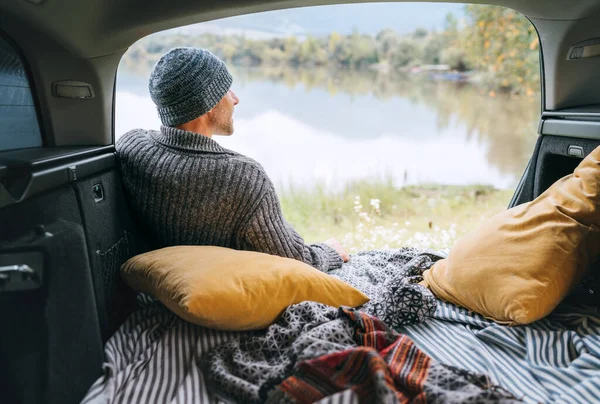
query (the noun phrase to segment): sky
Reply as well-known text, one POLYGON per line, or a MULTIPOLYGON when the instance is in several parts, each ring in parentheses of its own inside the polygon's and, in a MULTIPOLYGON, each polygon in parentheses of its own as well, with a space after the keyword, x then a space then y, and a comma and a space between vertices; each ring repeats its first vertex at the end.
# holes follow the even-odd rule
POLYGON ((238 33, 245 32, 255 36, 308 35, 320 36, 329 34, 334 31, 343 34, 349 34, 355 30, 359 32, 373 35, 385 28, 391 28, 401 34, 412 32, 418 28, 442 30, 448 13, 452 13, 456 16, 462 16, 463 4, 433 3, 365 3, 361 4, 351 4, 300 8, 267 12, 228 18, 181 28, 178 30, 188 33, 210 32, 217 33, 238 33))

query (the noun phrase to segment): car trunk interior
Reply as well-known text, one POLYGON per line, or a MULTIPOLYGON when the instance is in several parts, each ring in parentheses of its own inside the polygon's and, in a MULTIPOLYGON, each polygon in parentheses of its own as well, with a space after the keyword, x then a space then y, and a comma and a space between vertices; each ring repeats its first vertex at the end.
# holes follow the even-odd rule
MULTIPOLYGON (((133 307, 134 295, 119 277, 119 268, 128 258, 152 248, 152 243, 144 237, 144 230, 131 213, 121 183, 113 141, 115 78, 119 60, 128 46, 145 35, 178 25, 246 12, 297 5, 301 2, 232 2, 232 7, 210 3, 203 12, 204 2, 176 1, 181 6, 178 12, 136 1, 128 2, 130 7, 139 6, 140 12, 127 13, 115 2, 107 2, 94 29, 85 30, 85 23, 71 21, 63 32, 59 30, 68 4, 81 11, 75 2, 46 2, 37 9, 35 2, 20 1, 13 9, 12 2, 3 1, 0 29, 15 44, 27 66, 43 135, 43 147, 0 152, 0 267, 27 266, 36 273, 27 278, 16 273, 0 278, 0 375, 3 403, 77 403, 102 372, 103 344, 115 331, 133 307), (96 95, 88 100, 57 97, 54 84, 68 80, 89 84, 96 95), (50 21, 52 15, 60 16, 58 22, 50 21), (109 22, 116 11, 120 16, 109 22), (131 22, 124 21, 126 15, 131 15, 131 22)), ((558 179, 571 173, 580 161, 600 144, 600 81, 595 79, 600 67, 600 58, 569 60, 568 52, 574 45, 600 36, 596 2, 591 1, 571 10, 566 18, 558 18, 572 3, 564 1, 547 8, 542 1, 519 7, 515 1, 495 2, 514 7, 530 16, 539 33, 542 46, 543 83, 542 108, 537 145, 509 207, 532 201, 558 179)))
MULTIPOLYGON (((10 402, 76 402, 81 398, 102 367, 102 345, 124 319, 131 304, 132 293, 121 280, 118 273, 121 263, 144 249, 140 243, 142 239, 134 224, 124 197, 112 150, 108 150, 97 156, 66 162, 77 175, 77 179, 66 177, 53 179, 53 186, 30 198, 2 209, 2 226, 0 230, 0 265, 25 264, 36 270, 42 285, 32 290, 2 293, 0 303, 4 330, 0 338, 3 380, 8 382, 10 402)), ((42 177, 50 181, 52 168, 41 171, 42 177)), ((57 167, 63 174, 67 168, 57 167)))

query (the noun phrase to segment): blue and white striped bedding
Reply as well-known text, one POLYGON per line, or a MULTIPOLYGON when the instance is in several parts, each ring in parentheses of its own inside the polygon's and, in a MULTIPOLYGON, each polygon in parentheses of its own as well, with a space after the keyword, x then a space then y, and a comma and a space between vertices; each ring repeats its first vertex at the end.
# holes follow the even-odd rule
POLYGON ((596 309, 563 305, 546 318, 530 325, 513 327, 499 325, 480 316, 448 303, 440 302, 433 318, 422 323, 403 327, 399 331, 408 334, 422 350, 441 362, 488 375, 493 382, 507 389, 526 402, 559 403, 589 403, 600 402, 600 315, 596 309))
MULTIPOLYGON (((408 334, 420 348, 438 361, 489 376, 494 384, 500 385, 527 402, 560 403, 600 403, 600 315, 596 310, 563 305, 547 318, 528 326, 510 327, 499 325, 451 304, 440 302, 433 318, 419 324, 402 327, 399 331, 408 334)), ((142 402, 214 404, 220 401, 209 393, 198 365, 198 359, 204 353, 232 338, 239 338, 244 334, 211 330, 195 326, 179 319, 160 304, 150 304, 131 316, 108 342, 105 348, 106 359, 104 374, 89 390, 83 403, 132 403, 142 402)), ((337 394, 322 403, 348 404, 353 400, 337 394)))
POLYGON ((105 345, 104 375, 91 386, 81 404, 102 404, 157 403, 184 404, 188 403, 209 404, 217 404, 221 402, 209 393, 198 363, 200 356, 217 346, 233 338, 240 338, 241 333, 218 331, 196 326, 179 318, 163 306, 145 299, 149 304, 131 315, 105 345))

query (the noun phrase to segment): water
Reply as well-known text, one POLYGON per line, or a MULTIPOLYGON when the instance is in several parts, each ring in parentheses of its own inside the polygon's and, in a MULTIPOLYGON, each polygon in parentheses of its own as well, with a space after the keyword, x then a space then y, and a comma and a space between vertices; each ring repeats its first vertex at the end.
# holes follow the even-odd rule
MULTIPOLYGON (((335 189, 352 180, 380 178, 390 179, 398 186, 412 184, 491 185, 501 189, 514 188, 521 176, 534 147, 539 116, 539 95, 531 98, 512 98, 506 95, 491 96, 486 92, 469 85, 430 81, 409 76, 396 77, 372 72, 330 72, 322 70, 261 70, 235 69, 233 89, 241 100, 235 112, 235 134, 230 137, 214 137, 221 145, 252 157, 261 163, 278 187, 295 186, 309 187, 318 182, 335 189)), ((137 75, 121 72, 118 77, 116 107, 116 137, 133 128, 159 129, 160 122, 147 90, 147 75, 137 75)))

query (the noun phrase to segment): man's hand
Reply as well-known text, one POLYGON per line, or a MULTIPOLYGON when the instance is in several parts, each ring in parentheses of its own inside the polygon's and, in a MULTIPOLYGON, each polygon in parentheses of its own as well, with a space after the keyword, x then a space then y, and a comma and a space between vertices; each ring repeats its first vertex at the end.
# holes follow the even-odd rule
POLYGON ((341 257, 343 261, 344 262, 348 262, 350 258, 348 254, 344 248, 340 243, 339 241, 334 238, 330 238, 323 243, 326 244, 333 248, 341 257))

